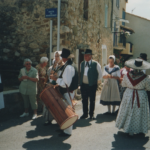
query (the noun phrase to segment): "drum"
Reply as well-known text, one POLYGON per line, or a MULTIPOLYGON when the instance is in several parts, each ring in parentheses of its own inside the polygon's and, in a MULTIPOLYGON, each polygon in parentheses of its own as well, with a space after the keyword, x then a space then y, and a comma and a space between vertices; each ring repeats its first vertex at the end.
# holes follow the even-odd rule
POLYGON ((75 123, 78 119, 78 115, 74 113, 74 112, 73 108, 69 105, 68 104, 61 94, 60 93, 57 88, 54 89, 53 87, 49 86, 43 90, 40 95, 41 100, 42 100, 52 115, 55 119, 58 124, 59 124, 60 128, 61 129, 63 130, 69 127, 75 123))

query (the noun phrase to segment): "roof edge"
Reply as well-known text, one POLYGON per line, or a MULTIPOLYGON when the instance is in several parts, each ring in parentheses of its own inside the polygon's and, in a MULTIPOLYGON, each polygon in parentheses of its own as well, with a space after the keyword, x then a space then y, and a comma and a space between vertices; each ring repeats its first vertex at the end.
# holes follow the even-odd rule
POLYGON ((150 19, 145 18, 134 14, 132 14, 128 12, 126 12, 127 14, 132 15, 136 17, 138 17, 142 19, 144 19, 148 21, 150 21, 150 19))

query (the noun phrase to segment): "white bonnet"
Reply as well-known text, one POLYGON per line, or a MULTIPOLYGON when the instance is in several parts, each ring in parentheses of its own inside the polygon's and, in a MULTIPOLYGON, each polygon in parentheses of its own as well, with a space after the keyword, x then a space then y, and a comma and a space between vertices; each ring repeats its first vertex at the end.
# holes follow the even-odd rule
POLYGON ((56 51, 55 53, 54 51, 54 56, 53 63, 54 65, 55 59, 55 54, 58 53, 60 58, 60 60, 62 60, 61 53, 62 55, 62 51, 56 51))
POLYGON ((113 58, 113 59, 115 63, 115 56, 114 55, 110 55, 109 57, 110 58, 108 59, 113 58))

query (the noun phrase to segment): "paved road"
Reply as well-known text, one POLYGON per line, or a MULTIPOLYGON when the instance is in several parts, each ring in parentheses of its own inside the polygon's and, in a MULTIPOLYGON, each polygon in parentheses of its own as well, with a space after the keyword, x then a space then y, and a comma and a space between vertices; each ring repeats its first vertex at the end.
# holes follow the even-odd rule
MULTIPOLYGON (((83 120, 79 120, 75 123, 72 137, 59 137, 57 131, 59 128, 57 124, 53 120, 53 125, 49 126, 43 126, 43 119, 41 115, 35 120, 31 120, 31 116, 24 118, 15 117, 6 121, 0 123, 0 150, 71 150, 128 150, 150 150, 150 142, 149 140, 150 132, 146 135, 140 134, 136 135, 132 138, 125 133, 121 130, 119 131, 115 126, 115 122, 116 116, 107 116, 102 113, 106 112, 107 108, 99 104, 99 95, 97 95, 96 108, 95 114, 96 120, 90 121, 89 119, 83 120)), ((81 105, 79 102, 76 109, 77 114, 82 115, 81 105)))

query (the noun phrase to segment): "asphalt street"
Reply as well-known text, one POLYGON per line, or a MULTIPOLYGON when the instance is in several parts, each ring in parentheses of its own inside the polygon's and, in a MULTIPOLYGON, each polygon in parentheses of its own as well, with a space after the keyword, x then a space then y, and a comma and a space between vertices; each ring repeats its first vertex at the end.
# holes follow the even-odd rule
MULTIPOLYGON (((0 123, 0 150, 150 150, 150 142, 149 140, 150 132, 146 135, 142 134, 134 135, 133 137, 129 137, 128 134, 124 133, 122 130, 118 130, 115 126, 115 122, 116 116, 112 115, 106 115, 102 114, 107 111, 107 107, 105 107, 99 104, 100 95, 97 93, 97 98, 95 112, 95 118, 97 119, 91 121, 90 119, 83 120, 79 120, 74 124, 74 128, 72 136, 68 137, 58 137, 59 133, 58 131, 59 127, 54 120, 53 125, 47 126, 43 126, 44 120, 41 114, 36 120, 31 120, 32 116, 31 114, 29 117, 24 118, 20 118, 15 116, 0 123)), ((82 106, 80 101, 76 107, 76 112, 80 117, 82 114, 82 106)))

